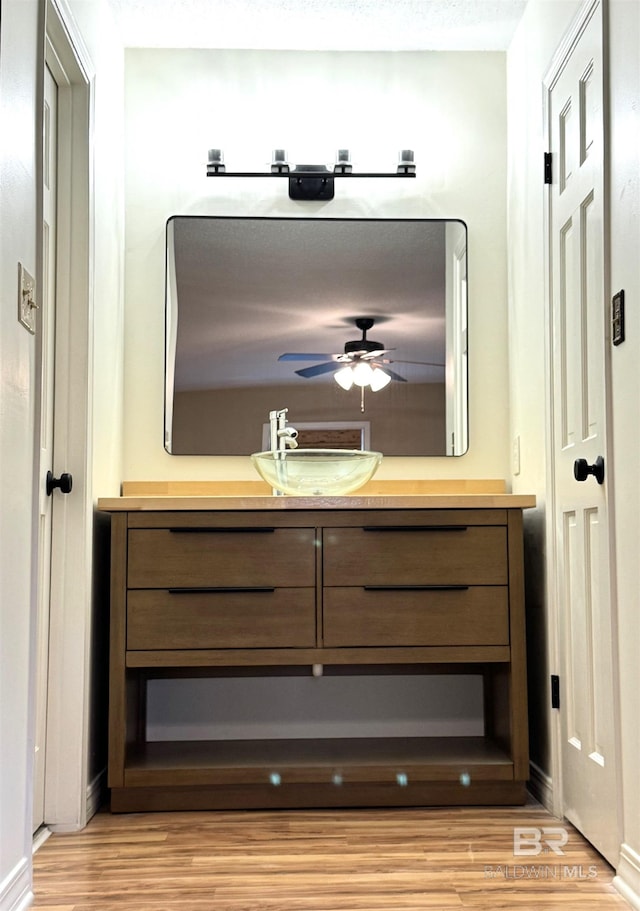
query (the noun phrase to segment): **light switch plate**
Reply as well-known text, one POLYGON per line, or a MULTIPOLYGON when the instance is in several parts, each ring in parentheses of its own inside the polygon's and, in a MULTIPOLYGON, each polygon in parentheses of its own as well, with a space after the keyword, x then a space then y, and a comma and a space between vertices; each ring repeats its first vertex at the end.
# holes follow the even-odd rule
POLYGON ((19 321, 31 334, 35 334, 36 324, 36 315, 37 305, 35 299, 35 280, 27 271, 21 263, 18 263, 18 317, 19 321))

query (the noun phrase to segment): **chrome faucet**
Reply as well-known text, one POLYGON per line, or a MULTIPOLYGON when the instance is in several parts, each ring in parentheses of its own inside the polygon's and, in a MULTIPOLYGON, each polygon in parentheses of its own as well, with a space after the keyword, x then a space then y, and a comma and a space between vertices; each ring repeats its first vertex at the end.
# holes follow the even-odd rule
POLYGON ((298 446, 297 440, 298 432, 294 427, 287 425, 286 418, 288 409, 284 409, 271 411, 269 415, 270 423, 270 447, 273 452, 277 451, 284 452, 287 448, 294 449, 298 446))
MULTIPOLYGON (((270 448, 274 455, 274 460, 279 463, 284 461, 287 448, 294 449, 298 446, 297 440, 298 431, 293 427, 287 425, 286 418, 288 409, 284 409, 271 411, 269 414, 270 424, 270 448)), ((272 490, 274 496, 280 496, 284 495, 282 491, 274 487, 272 490)), ((278 472, 285 471, 285 465, 278 463, 278 472)))

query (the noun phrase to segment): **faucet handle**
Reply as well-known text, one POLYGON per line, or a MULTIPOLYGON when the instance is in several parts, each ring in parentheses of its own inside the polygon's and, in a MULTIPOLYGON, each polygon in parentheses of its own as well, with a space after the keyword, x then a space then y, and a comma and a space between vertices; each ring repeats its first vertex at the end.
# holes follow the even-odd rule
POLYGON ((281 450, 285 450, 288 448, 297 448, 297 444, 296 439, 299 431, 292 427, 287 427, 286 422, 287 408, 270 411, 269 415, 270 425, 270 447, 272 451, 281 450))
POLYGON ((294 449, 298 446, 297 442, 298 432, 294 427, 286 426, 277 431, 278 440, 282 440, 285 449, 288 448, 294 449))

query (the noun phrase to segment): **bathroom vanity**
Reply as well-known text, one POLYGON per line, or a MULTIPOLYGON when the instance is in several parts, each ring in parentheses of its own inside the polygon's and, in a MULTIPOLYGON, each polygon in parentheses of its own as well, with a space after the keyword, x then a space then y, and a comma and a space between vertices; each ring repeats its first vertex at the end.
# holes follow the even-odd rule
POLYGON ((99 508, 111 513, 112 545, 109 741, 109 782, 113 812, 128 811, 252 807, 517 804, 525 801, 528 755, 523 584, 522 509, 535 505, 533 496, 464 493, 414 496, 286 497, 238 496, 128 496, 100 501, 99 508), (152 741, 146 734, 147 687, 154 679, 329 674, 344 678, 373 671, 380 674, 474 675, 483 682, 483 734, 465 737, 332 737, 328 738, 152 741))

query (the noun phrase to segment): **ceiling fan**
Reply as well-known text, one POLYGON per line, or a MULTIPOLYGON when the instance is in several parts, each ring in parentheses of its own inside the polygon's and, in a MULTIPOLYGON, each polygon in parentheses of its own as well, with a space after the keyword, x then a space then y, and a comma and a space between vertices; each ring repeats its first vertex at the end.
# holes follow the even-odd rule
MULTIPOLYGON (((346 368, 353 368, 354 375, 359 365, 363 365, 362 372, 369 376, 377 374, 379 380, 385 379, 377 388, 381 388, 391 380, 407 383, 407 379, 389 368, 389 363, 410 363, 431 366, 444 366, 436 363, 396 360, 387 359, 383 356, 396 349, 386 349, 382 343, 368 339, 367 332, 374 326, 375 320, 369 317, 360 317, 355 319, 355 325, 362 333, 362 338, 345 342, 343 353, 286 353, 279 356, 278 361, 314 361, 319 360, 325 362, 316 365, 296 370, 296 374, 306 378, 311 378, 325 373, 342 371, 346 368)), ((342 388, 349 388, 353 381, 358 385, 372 385, 371 378, 363 384, 359 383, 356 375, 355 381, 352 375, 350 384, 342 388)), ((336 379, 341 386, 340 377, 336 375, 336 379)), ((347 375, 352 372, 347 370, 347 375)))

